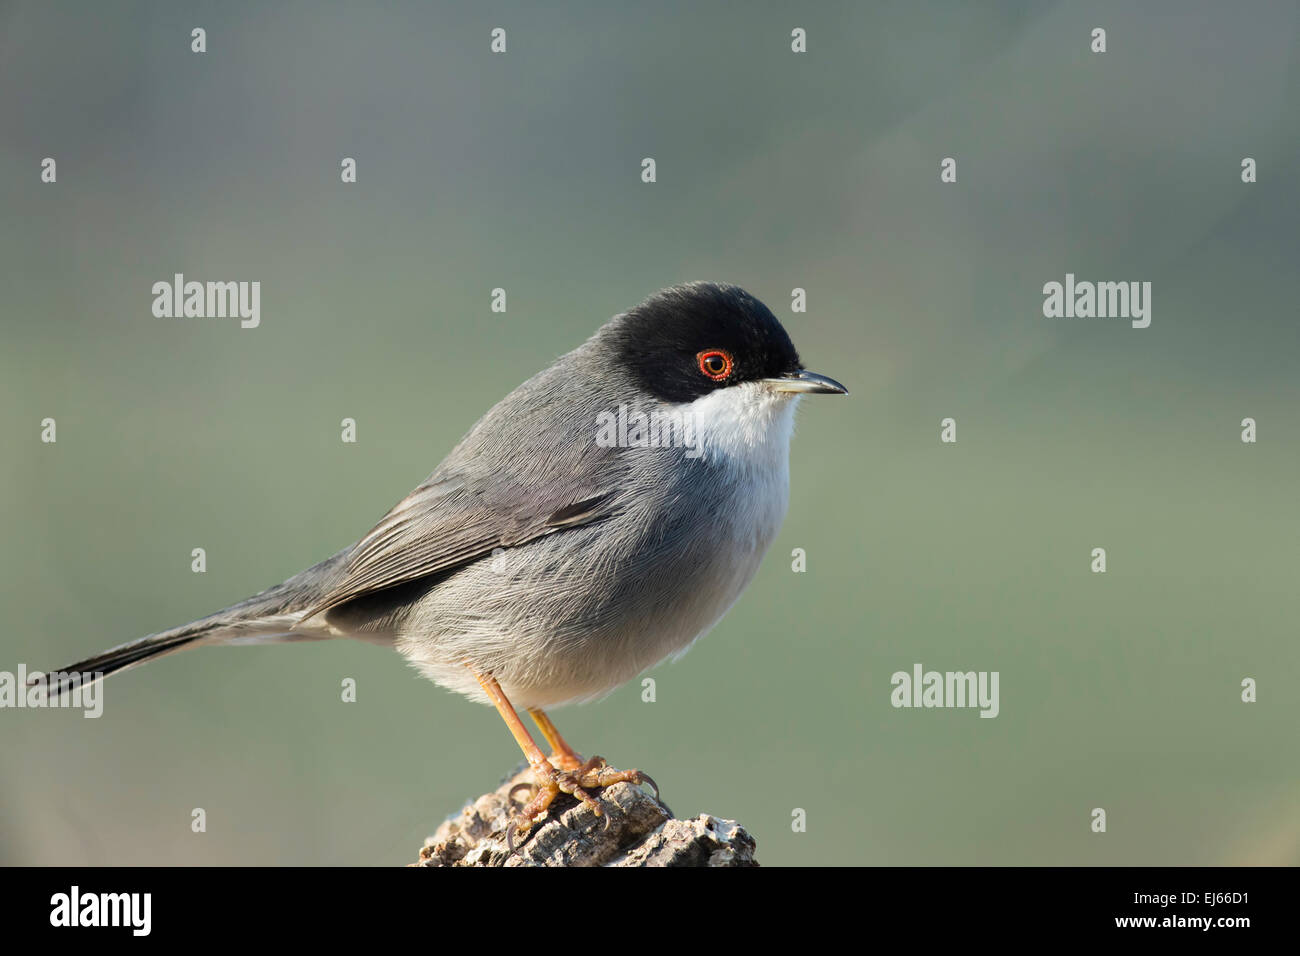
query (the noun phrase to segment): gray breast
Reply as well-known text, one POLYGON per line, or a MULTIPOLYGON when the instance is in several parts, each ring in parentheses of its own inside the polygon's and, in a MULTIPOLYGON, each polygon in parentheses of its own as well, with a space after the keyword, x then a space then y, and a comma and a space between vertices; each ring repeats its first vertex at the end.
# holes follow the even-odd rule
POLYGON ((556 533, 467 566, 433 586, 387 622, 395 628, 398 649, 437 683, 477 696, 464 663, 494 674, 517 707, 544 706, 601 696, 669 655, 682 652, 725 613, 751 580, 784 512, 784 488, 779 489, 781 500, 756 509, 753 495, 774 493, 744 480, 728 479, 714 464, 698 459, 681 468, 680 450, 666 450, 653 466, 639 468, 627 509, 601 522, 556 533))

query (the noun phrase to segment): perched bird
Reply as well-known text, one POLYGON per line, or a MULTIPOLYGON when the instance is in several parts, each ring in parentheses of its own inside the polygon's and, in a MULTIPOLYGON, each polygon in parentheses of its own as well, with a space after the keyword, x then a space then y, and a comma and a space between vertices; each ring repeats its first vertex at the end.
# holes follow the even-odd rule
POLYGON ((430 476, 355 544, 280 584, 208 617, 110 649, 54 674, 48 690, 56 694, 84 674, 95 679, 188 647, 350 637, 390 645, 434 682, 497 708, 529 761, 538 785, 510 833, 526 831, 561 791, 600 807, 589 791, 621 781, 654 783, 640 771, 614 769, 597 756, 586 762, 561 738, 544 709, 600 697, 667 657, 679 655, 720 619, 749 584, 783 520, 788 500, 789 447, 797 399, 806 393, 847 393, 839 383, 804 369, 790 338, 769 309, 739 287, 699 282, 667 288, 603 325, 590 339, 518 387, 483 416, 430 476), (514 708, 526 708, 554 752, 549 759, 534 741, 514 708))

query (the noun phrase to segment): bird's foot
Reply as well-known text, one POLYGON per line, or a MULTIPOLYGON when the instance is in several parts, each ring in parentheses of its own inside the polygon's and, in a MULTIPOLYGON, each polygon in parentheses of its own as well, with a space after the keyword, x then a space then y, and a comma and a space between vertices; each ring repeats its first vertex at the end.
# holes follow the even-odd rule
POLYGON ((636 785, 649 784, 659 800, 659 788, 652 778, 638 770, 619 770, 609 766, 603 758, 595 756, 581 764, 576 758, 561 757, 561 763, 577 765, 559 768, 548 765, 533 768, 536 784, 519 784, 510 790, 511 800, 518 789, 532 789, 532 797, 518 812, 508 826, 507 835, 508 848, 513 854, 516 839, 530 831, 536 820, 546 813, 552 803, 560 793, 569 794, 590 808, 596 816, 605 816, 601 802, 587 791, 603 789, 617 783, 626 782, 636 785))
POLYGON ((584 762, 580 756, 571 752, 563 752, 557 751, 549 755, 547 759, 552 766, 561 771, 580 771, 584 766, 584 762))

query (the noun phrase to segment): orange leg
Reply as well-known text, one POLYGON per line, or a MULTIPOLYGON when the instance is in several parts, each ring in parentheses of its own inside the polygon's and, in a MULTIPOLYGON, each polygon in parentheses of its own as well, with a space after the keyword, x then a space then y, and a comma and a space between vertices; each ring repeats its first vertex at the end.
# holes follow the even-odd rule
POLYGON ((536 819, 544 813, 559 793, 567 793, 591 807, 596 816, 604 815, 600 803, 588 793, 588 789, 600 789, 619 782, 629 782, 637 785, 648 783, 658 792, 658 788, 650 777, 636 770, 621 771, 608 766, 602 757, 593 757, 584 763, 563 740, 545 714, 538 710, 529 710, 547 738, 565 762, 572 760, 578 766, 560 769, 554 768, 537 745, 493 676, 471 671, 508 726, 528 761, 537 782, 536 793, 520 812, 518 819, 510 828, 509 841, 512 846, 516 830, 528 831, 536 819))
POLYGON ((553 750, 549 759, 552 764, 563 770, 577 770, 583 766, 583 760, 564 739, 548 716, 539 708, 529 708, 528 712, 553 750))
POLYGON ((491 700, 510 730, 529 763, 535 770, 547 761, 497 682, 491 675, 484 675, 473 672, 479 684, 491 700))

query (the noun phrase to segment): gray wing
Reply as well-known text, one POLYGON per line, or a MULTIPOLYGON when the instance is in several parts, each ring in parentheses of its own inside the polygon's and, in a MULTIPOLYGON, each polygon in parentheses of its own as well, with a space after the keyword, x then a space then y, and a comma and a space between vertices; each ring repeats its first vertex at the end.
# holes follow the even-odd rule
POLYGON ((350 551, 344 575, 298 622, 303 621, 357 597, 461 566, 490 555, 495 549, 514 547, 543 536, 598 521, 618 513, 621 490, 609 486, 608 475, 603 487, 573 476, 527 488, 495 480, 491 484, 472 482, 463 476, 437 473, 401 501, 350 551))
POLYGON ((589 372, 583 363, 593 347, 590 341, 515 389, 482 417, 433 474, 387 514, 350 552, 344 572, 304 616, 302 621, 358 597, 462 566, 490 555, 494 549, 519 546, 537 538, 604 519, 618 513, 634 491, 628 479, 628 459, 621 448, 603 446, 595 441, 598 412, 617 407, 620 388, 589 372))

